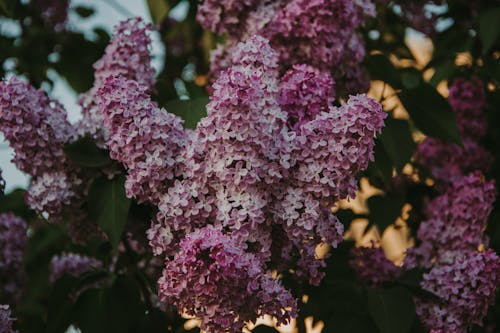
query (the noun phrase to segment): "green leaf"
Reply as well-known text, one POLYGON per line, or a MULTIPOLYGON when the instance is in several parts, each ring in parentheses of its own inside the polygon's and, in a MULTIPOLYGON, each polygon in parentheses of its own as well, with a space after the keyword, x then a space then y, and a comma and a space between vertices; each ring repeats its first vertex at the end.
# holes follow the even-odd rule
POLYGON ((84 333, 97 333, 106 332, 107 327, 106 322, 106 314, 104 311, 105 305, 104 294, 104 289, 90 289, 83 292, 78 299, 74 307, 75 320, 79 329, 84 333))
POLYGON ((486 53, 491 49, 498 40, 500 36, 500 6, 491 10, 489 10, 480 17, 479 22, 479 33, 483 47, 483 52, 486 53))
POLYGON ((20 2, 21 1, 4 0, 0 0, 0 14, 9 18, 17 18, 16 16, 21 12, 22 6, 20 2))
POLYGON ((187 100, 172 100, 167 102, 165 106, 166 110, 181 117, 185 122, 184 126, 188 128, 195 128, 200 119, 206 116, 206 106, 209 101, 208 97, 200 97, 195 99, 187 100))
POLYGON ((449 78, 455 73, 457 69, 454 63, 454 61, 450 60, 449 60, 440 65, 435 67, 435 72, 429 82, 433 87, 437 86, 440 82, 449 78))
POLYGON ((434 137, 449 141, 462 145, 455 121, 455 117, 451 107, 445 98, 440 95, 432 86, 426 83, 423 83, 417 87, 412 89, 405 89, 398 94, 401 101, 404 106, 409 113, 411 118, 418 129, 428 136, 434 137))
POLYGON ((51 292, 48 300, 47 319, 46 333, 64 333, 71 323, 73 311, 71 296, 77 283, 77 279, 70 276, 64 276, 56 282, 51 292))
POLYGON ((401 214, 401 210, 405 202, 405 198, 403 195, 394 193, 387 193, 389 194, 373 196, 368 199, 368 205, 370 213, 370 224, 374 224, 378 226, 382 232, 389 226, 393 224, 400 215, 401 214))
POLYGON ((94 14, 95 10, 93 8, 81 6, 77 6, 74 10, 81 18, 87 18, 94 14))
POLYGON ((11 212, 15 214, 28 220, 36 215, 27 205, 25 201, 26 190, 18 188, 2 196, 0 194, 0 213, 11 212))
POLYGON ((380 143, 398 172, 408 163, 413 155, 416 145, 413 140, 409 124, 406 120, 401 120, 390 117, 386 121, 386 125, 384 128, 380 137, 380 143))
POLYGON ((392 86, 394 89, 398 89, 402 88, 402 83, 398 72, 396 68, 390 60, 385 56, 381 54, 376 54, 368 57, 365 62, 369 72, 372 80, 380 80, 385 82, 392 86))
POLYGON ((368 291, 368 307, 370 315, 375 322, 381 333, 408 333, 412 327, 415 317, 415 308, 411 293, 406 289, 399 287, 395 287, 387 290, 381 289, 373 289, 368 291))
POLYGON ((109 41, 104 34, 97 34, 98 38, 92 41, 86 39, 83 34, 75 32, 65 32, 65 37, 62 41, 61 45, 60 58, 53 66, 61 76, 64 77, 74 90, 79 93, 86 92, 91 88, 94 81, 93 70, 93 64, 102 56, 105 47, 109 41), (74 65, 78 62, 78 66, 74 65))
POLYGON ((92 184, 89 190, 88 201, 88 207, 90 218, 94 220, 106 233, 113 248, 115 249, 119 243, 124 227, 126 224, 131 201, 130 199, 126 197, 124 184, 126 176, 120 175, 111 180, 104 177, 97 178, 92 184))
POLYGON ((422 75, 416 68, 410 67, 401 71, 401 80, 404 87, 410 89, 414 88, 421 84, 422 80, 422 75))
POLYGON ((152 20, 155 24, 159 24, 164 20, 168 13, 170 9, 169 5, 166 0, 147 0, 147 2, 152 20))
POLYGON ((77 165, 85 167, 89 167, 98 168, 103 167, 109 165, 112 161, 109 156, 108 151, 103 149, 98 148, 95 143, 91 138, 85 137, 74 142, 69 144, 64 147, 64 151, 70 160, 77 165))
POLYGON ((85 291, 79 298, 75 305, 74 310, 76 323, 83 333, 112 333, 135 332, 134 328, 138 323, 138 318, 142 317, 146 311, 140 297, 140 289, 138 284, 131 277, 119 276, 110 288, 92 289, 85 291))
POLYGON ((383 181, 388 182, 392 179, 393 167, 393 163, 390 157, 385 149, 379 139, 376 139, 376 143, 374 149, 375 159, 370 165, 368 171, 375 176, 380 177, 383 181))
POLYGON ((423 274, 425 273, 425 270, 421 268, 414 268, 403 272, 399 278, 394 282, 401 286, 406 288, 416 294, 422 293, 423 289, 421 288, 420 284, 423 278, 423 274))

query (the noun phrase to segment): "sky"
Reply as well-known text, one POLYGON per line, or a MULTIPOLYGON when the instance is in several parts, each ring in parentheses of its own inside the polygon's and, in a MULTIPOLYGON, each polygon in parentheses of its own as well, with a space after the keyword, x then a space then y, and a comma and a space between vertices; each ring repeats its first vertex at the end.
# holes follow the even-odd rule
MULTIPOLYGON (((71 7, 81 6, 94 7, 95 11, 94 15, 86 19, 82 19, 70 11, 69 22, 70 29, 85 32, 89 32, 96 26, 102 27, 111 33, 114 26, 124 19, 135 16, 141 16, 146 22, 151 22, 151 18, 145 0, 71 0, 71 7)), ((14 152, 10 149, 0 133, 0 167, 3 171, 2 173, 3 177, 6 181, 6 188, 7 192, 15 188, 20 187, 26 188, 29 180, 27 176, 18 170, 10 161, 14 152)), ((55 82, 53 90, 50 92, 50 96, 60 101, 67 108, 69 120, 73 122, 77 121, 80 117, 80 112, 79 107, 76 102, 77 98, 77 94, 71 89, 64 79, 60 78, 55 71, 48 74, 55 82)), ((163 63, 163 44, 159 42, 159 36, 155 33, 152 34, 153 44, 153 65, 158 72, 163 63)), ((7 27, 4 25, 3 29, 9 29, 16 30, 15 26, 7 27)))

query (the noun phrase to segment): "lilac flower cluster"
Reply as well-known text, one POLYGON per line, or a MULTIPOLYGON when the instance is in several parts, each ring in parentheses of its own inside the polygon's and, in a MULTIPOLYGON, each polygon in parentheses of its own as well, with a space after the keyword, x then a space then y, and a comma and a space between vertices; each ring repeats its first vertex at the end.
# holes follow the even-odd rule
MULTIPOLYGON (((80 98, 83 109, 83 120, 74 127, 68 122, 66 112, 61 104, 48 98, 41 90, 36 90, 28 84, 14 78, 0 83, 0 128, 14 150, 15 156, 13 161, 19 169, 31 175, 32 180, 27 197, 28 204, 38 212, 47 214, 49 219, 58 221, 64 208, 70 206, 78 209, 92 176, 84 173, 69 162, 63 151, 64 145, 73 141, 79 136, 90 135, 101 144, 105 138, 102 115, 96 109, 95 94, 108 76, 124 75, 136 81, 148 91, 153 90, 154 80, 154 71, 150 65, 151 57, 149 50, 150 40, 148 34, 151 28, 139 18, 122 22, 115 30, 115 34, 103 57, 94 66, 96 70, 94 87, 80 98)), ((148 165, 143 165, 143 170, 147 170, 155 164, 155 157, 151 156, 148 165)))
POLYGON ((20 170, 36 177, 42 175, 43 173, 64 168, 65 157, 62 147, 74 138, 74 129, 68 121, 66 113, 62 105, 56 101, 49 99, 42 90, 36 90, 27 83, 22 82, 12 77, 9 81, 0 82, 0 129, 15 152, 14 163, 20 170))
POLYGON ((489 152, 475 140, 466 137, 462 139, 463 148, 453 143, 445 142, 440 139, 434 138, 427 138, 417 147, 416 158, 422 165, 429 167, 434 177, 441 181, 450 183, 459 179, 468 173, 476 170, 480 170, 486 173, 491 167, 493 162, 493 158, 490 152, 489 152))
POLYGON ((12 325, 15 320, 15 319, 11 317, 12 315, 9 305, 0 305, 0 332, 5 333, 16 333, 19 331, 12 329, 12 325))
POLYGON ((28 84, 13 78, 8 81, 0 82, 0 129, 9 142, 15 153, 13 161, 19 169, 27 173, 33 177, 27 200, 31 207, 39 212, 45 212, 55 218, 60 214, 64 205, 68 205, 76 199, 81 191, 82 182, 79 177, 78 171, 67 159, 63 150, 64 145, 74 140, 76 132, 74 128, 67 120, 67 114, 63 106, 58 102, 47 97, 42 90, 37 90, 28 84))
POLYGON ((429 167, 433 175, 442 182, 440 189, 444 191, 429 203, 426 210, 427 220, 421 223, 417 235, 417 246, 408 250, 405 265, 409 268, 420 266, 430 269, 429 273, 425 274, 421 283, 422 288, 437 296, 436 298, 420 296, 416 298, 417 313, 426 327, 436 332, 464 333, 475 324, 481 325, 489 306, 493 304, 500 274, 500 259, 493 250, 487 249, 488 240, 484 233, 496 196, 494 181, 486 181, 482 174, 491 164, 492 158, 478 143, 487 133, 486 120, 482 111, 487 103, 482 82, 474 78, 470 80, 456 79, 450 89, 449 101, 455 111, 458 128, 464 143, 464 149, 457 146, 434 139, 428 139, 419 146, 417 156, 419 162, 429 167))
POLYGON ((102 57, 94 65, 95 70, 93 87, 87 92, 83 94, 79 97, 79 103, 82 107, 83 118, 78 125, 80 136, 89 135, 98 141, 102 145, 107 140, 108 136, 103 127, 103 116, 98 110, 97 105, 95 100, 98 89, 104 85, 105 81, 108 77, 115 77, 122 76, 128 79, 136 81, 139 85, 144 86, 146 91, 150 92, 154 90, 154 70, 151 65, 151 61, 150 48, 151 40, 148 34, 151 30, 151 26, 147 24, 140 18, 132 18, 121 22, 115 29, 113 36, 102 57))
POLYGON ((281 286, 278 281, 267 275, 262 275, 262 263, 256 255, 247 252, 245 246, 223 233, 221 229, 213 226, 207 226, 190 233, 181 241, 180 248, 173 260, 167 262, 164 273, 159 282, 161 298, 175 304, 178 308, 183 309, 190 315, 199 316, 208 332, 227 332, 236 333, 241 331, 245 321, 253 321, 261 315, 266 314, 272 315, 278 319, 278 324, 286 323, 288 318, 296 316, 296 305, 292 295, 281 286))
POLYGON ((451 143, 445 142, 439 139, 432 138, 428 138, 418 146, 416 154, 416 160, 423 165, 429 168, 434 177, 443 182, 452 182, 472 171, 479 170, 486 172, 491 168, 493 161, 492 155, 481 146, 479 141, 486 135, 487 129, 487 122, 483 112, 486 102, 484 87, 481 81, 475 77, 470 80, 460 79, 456 79, 450 87, 449 101, 455 113, 458 129, 463 142, 463 148, 451 143))
POLYGON ((72 253, 65 253, 58 256, 54 256, 51 261, 50 266, 50 272, 49 281, 53 283, 65 275, 69 275, 77 277, 83 274, 102 267, 102 262, 97 259, 90 257, 72 253))
POLYGON ((2 300, 8 299, 10 303, 16 303, 19 296, 19 286, 22 281, 23 276, 22 271, 22 267, 23 253, 27 243, 27 225, 22 219, 10 213, 4 213, 0 215, 0 285, 3 287, 0 293, 2 300))
POLYGON ((444 332, 465 333, 474 325, 482 325, 482 321, 490 305, 494 304, 496 288, 500 281, 500 259, 492 249, 483 252, 469 251, 452 251, 444 253, 433 266, 429 273, 425 274, 421 285, 423 289, 437 296, 439 300, 418 297, 416 303, 417 313, 427 327, 436 329, 440 329, 444 332))
POLYGON ((398 277, 402 273, 402 268, 397 266, 385 256, 384 250, 380 247, 376 247, 373 243, 371 247, 360 246, 351 248, 351 258, 348 265, 354 270, 358 279, 364 283, 374 287, 377 287, 384 283, 392 280, 398 277))
POLYGON ((159 211, 147 234, 154 253, 165 257, 166 263, 159 285, 160 298, 202 319, 202 328, 210 331, 241 331, 245 321, 254 321, 260 314, 272 314, 283 324, 295 315, 296 302, 271 274, 273 268, 284 274, 293 268, 296 277, 317 284, 321 281, 324 261, 315 255, 318 244, 325 243, 335 247, 342 239, 343 227, 329 209, 338 200, 353 195, 356 188, 355 174, 366 167, 373 156, 374 136, 382 127, 385 116, 379 104, 363 95, 353 96, 341 107, 333 107, 333 79, 305 65, 295 66, 280 79, 279 56, 264 38, 255 36, 238 45, 232 54, 231 67, 221 73, 212 88, 213 94, 207 108, 207 114, 193 131, 183 129, 181 120, 156 106, 147 95, 145 87, 127 78, 108 78, 98 93, 99 107, 110 135, 107 143, 114 159, 121 161, 128 170, 127 194, 156 205, 159 211), (307 95, 307 105, 300 99, 307 95))
POLYGON ((68 16, 69 0, 33 0, 33 4, 35 9, 40 13, 41 17, 45 24, 47 26, 57 32, 64 30, 66 26, 68 16))
POLYGON ((451 186, 442 194, 431 201, 427 209, 428 220, 422 222, 417 234, 419 245, 409 250, 405 263, 410 266, 420 265, 418 266, 430 267, 437 258, 441 257, 442 252, 466 250, 474 251, 482 244, 487 244, 487 240, 483 234, 496 197, 496 193, 494 181, 485 181, 479 171, 462 178, 451 186))
POLYGON ((251 0, 241 1, 227 0, 221 1, 205 0, 199 5, 197 20, 206 28, 220 34, 227 33, 227 42, 225 46, 219 46, 211 55, 211 71, 216 76, 222 70, 231 65, 231 56, 238 42, 246 39, 253 35, 260 35, 268 39, 274 49, 278 51, 281 72, 291 68, 293 64, 303 63, 311 65, 322 71, 331 73, 338 84, 342 83, 341 87, 347 94, 367 90, 369 81, 360 64, 366 52, 361 38, 355 30, 362 25, 367 17, 375 15, 375 7, 371 0, 358 1, 348 0, 283 0, 277 1, 251 0))
POLYGON ((483 111, 486 106, 486 95, 482 81, 475 77, 473 77, 468 80, 461 78, 457 78, 449 88, 449 103, 455 111, 456 120, 459 132, 463 136, 478 140, 483 138, 486 134, 488 129, 486 117, 483 111))
POLYGON ((333 103, 335 95, 333 91, 335 84, 330 75, 321 73, 315 68, 305 65, 295 65, 280 79, 280 93, 278 101, 281 107, 288 115, 288 126, 296 130, 300 129, 303 124, 313 119, 322 112, 328 112, 329 108, 333 103))
POLYGON ((69 206, 79 197, 81 197, 83 182, 75 173, 69 173, 66 171, 58 171, 49 173, 45 173, 31 181, 26 201, 29 206, 36 211, 41 212, 45 212, 52 218, 57 219, 64 208, 69 206))
POLYGON ((165 192, 172 184, 172 180, 180 173, 175 170, 183 158, 181 153, 186 142, 186 134, 183 130, 182 120, 178 117, 159 108, 156 103, 152 102, 145 86, 121 76, 117 78, 108 77, 99 93, 103 97, 101 105, 106 128, 112 133, 108 141, 111 158, 121 162, 128 170, 126 189, 128 196, 137 198, 139 202, 149 201, 157 205, 161 193, 165 192))

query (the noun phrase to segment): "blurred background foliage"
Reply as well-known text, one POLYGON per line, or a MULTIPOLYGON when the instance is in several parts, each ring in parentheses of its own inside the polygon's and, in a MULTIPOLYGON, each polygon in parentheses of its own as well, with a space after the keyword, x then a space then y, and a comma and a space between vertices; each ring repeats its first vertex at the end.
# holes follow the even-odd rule
MULTIPOLYGON (((486 112, 491 127, 483 145, 494 155, 495 162, 489 177, 500 183, 500 122, 498 110, 500 95, 497 88, 500 81, 500 8, 497 1, 478 1, 473 11, 467 0, 449 0, 442 6, 428 6, 439 17, 437 31, 429 37, 410 29, 395 5, 379 6, 378 15, 363 28, 367 54, 364 64, 370 73, 372 84, 369 94, 381 102, 390 116, 376 146, 375 160, 360 177, 361 189, 357 200, 341 203, 334 211, 349 230, 348 239, 330 257, 326 276, 320 287, 300 286, 283 278, 303 301, 295 329, 300 332, 317 331, 340 333, 416 333, 425 331, 416 316, 412 295, 421 292, 419 284, 423 272, 411 271, 378 289, 373 289, 358 283, 348 263, 350 246, 380 241, 388 257, 399 264, 422 219, 421 208, 425 200, 435 191, 427 171, 412 160, 416 146, 426 136, 437 137, 461 145, 452 110, 447 101, 447 82, 458 76, 478 76, 488 87, 489 107, 486 112), (396 187, 398 177, 416 174, 421 177, 409 187, 396 187)), ((24 204, 24 189, 13 190, 0 200, 0 212, 12 211, 28 220, 34 237, 30 237, 25 263, 28 278, 26 294, 16 312, 17 326, 21 332, 65 332, 70 325, 78 326, 82 332, 185 332, 186 319, 178 317, 172 309, 157 310, 145 296, 157 286, 136 269, 138 258, 127 252, 118 258, 116 274, 110 277, 101 272, 90 273, 79 279, 66 277, 50 288, 47 284, 49 258, 62 251, 77 251, 92 255, 106 262, 110 262, 112 250, 122 236, 125 224, 135 221, 145 230, 149 222, 149 210, 128 201, 123 193, 123 178, 112 180, 97 180, 89 196, 89 205, 94 202, 93 212, 110 239, 110 243, 90 242, 84 247, 72 244, 63 226, 41 222, 24 204), (104 279, 109 281, 106 288, 94 289, 86 287, 104 279), (112 217, 100 217, 111 210, 119 212, 112 217)), ((28 1, 0 0, 0 42, 0 76, 19 75, 26 77, 32 84, 50 91, 55 79, 50 73, 57 72, 56 80, 65 80, 76 93, 86 92, 93 84, 93 62, 99 59, 110 37, 106 30, 96 25, 90 33, 69 29, 58 32, 48 29, 28 1)), ((187 127, 193 127, 206 112, 209 51, 224 38, 202 29, 195 20, 197 0, 146 0, 152 20, 157 27, 165 50, 162 68, 157 77, 155 99, 168 110, 185 118, 187 127)), ((91 142, 79 142, 76 146, 68 147, 66 153, 75 163, 90 167, 108 162, 91 142)), ((486 231, 491 239, 490 246, 500 254, 500 204, 498 200, 486 231)), ((87 1, 84 6, 72 6, 71 10, 83 20, 95 15, 96 1, 87 1)), ((496 303, 486 321, 500 323, 500 302, 496 303)), ((253 332, 275 332, 274 328, 259 324, 253 332)), ((487 332, 478 326, 473 333, 487 332)), ((294 330, 293 325, 279 330, 294 330)))

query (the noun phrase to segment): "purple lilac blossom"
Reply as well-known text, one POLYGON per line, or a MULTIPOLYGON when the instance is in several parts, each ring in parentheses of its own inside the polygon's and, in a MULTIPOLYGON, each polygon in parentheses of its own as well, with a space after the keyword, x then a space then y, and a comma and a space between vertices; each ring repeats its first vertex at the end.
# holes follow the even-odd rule
POLYGON ((121 76, 116 78, 112 77, 108 78, 98 93, 99 113, 103 115, 105 124, 110 133, 108 144, 111 158, 123 163, 128 172, 126 183, 126 192, 128 196, 137 198, 139 202, 149 201, 157 205, 160 194, 166 191, 178 174, 176 168, 182 160, 181 151, 184 147, 187 137, 182 127, 183 121, 178 117, 159 108, 156 103, 151 101, 145 86, 141 85, 135 81, 126 79, 121 76))
POLYGON ((287 323, 291 317, 296 316, 296 302, 292 295, 276 280, 268 274, 263 274, 262 262, 233 239, 217 228, 210 225, 202 229, 195 230, 182 240, 180 247, 173 260, 168 261, 159 283, 160 287, 160 296, 163 300, 174 304, 180 309, 184 309, 187 314, 196 316, 202 320, 202 328, 208 332, 227 332, 236 333, 241 331, 246 321, 253 321, 262 314, 272 314, 277 320, 278 324, 287 323))
POLYGON ((62 147, 77 138, 75 128, 68 122, 66 110, 60 103, 51 99, 41 90, 37 90, 27 83, 12 78, 8 81, 0 82, 0 129, 14 151, 13 163, 21 170, 32 176, 32 181, 28 190, 27 201, 31 208, 41 213, 47 213, 51 219, 57 219, 64 207, 76 201, 82 190, 82 181, 75 166, 67 159, 62 147))
POLYGON ((475 172, 461 179, 455 183, 442 194, 429 203, 427 209, 428 220, 422 222, 417 233, 419 243, 416 247, 409 249, 405 264, 409 267, 419 266, 430 267, 435 260, 441 256, 440 252, 464 250, 463 249, 475 250, 482 244, 487 246, 487 240, 483 234, 496 197, 494 181, 485 181, 479 171, 475 172))
POLYGON ((16 333, 19 331, 12 329, 12 325, 15 320, 15 319, 11 317, 12 315, 9 305, 1 305, 0 303, 0 332, 5 333, 16 333))
POLYGON ((354 270, 358 279, 362 282, 374 287, 378 287, 385 282, 391 281, 399 276, 403 270, 397 266, 385 256, 385 253, 381 247, 375 247, 373 243, 370 247, 361 246, 352 248, 351 253, 351 258, 348 265, 354 270))
POLYGON ((74 129, 68 121, 66 112, 62 105, 56 101, 49 99, 42 90, 37 90, 28 84, 13 78, 8 81, 0 81, 0 128, 15 153, 13 163, 21 170, 35 177, 40 176, 44 173, 64 169, 66 160, 62 147, 74 138, 74 129))
POLYGON ((225 46, 218 46, 211 55, 211 71, 214 78, 224 69, 231 65, 231 55, 237 46, 238 41, 243 41, 253 35, 261 35, 270 40, 271 45, 278 53, 280 60, 280 73, 290 69, 292 65, 302 63, 312 65, 321 71, 331 73, 342 92, 346 94, 360 92, 367 89, 367 76, 360 64, 365 54, 365 48, 361 37, 356 33, 356 29, 362 25, 367 17, 376 15, 374 4, 369 0, 358 1, 346 0, 284 0, 271 2, 262 0, 237 1, 231 0, 218 1, 212 0, 205 0, 198 7, 198 20, 204 27, 217 33, 227 33, 227 41, 225 46))
POLYGON ((433 176, 438 180, 447 183, 451 183, 459 179, 468 173, 479 170, 485 173, 489 171, 493 163, 493 155, 483 147, 476 141, 469 138, 463 138, 463 148, 454 143, 449 142, 445 142, 440 139, 428 137, 422 143, 418 145, 415 155, 416 160, 423 165, 429 168, 433 176))
POLYGON ((424 274, 421 287, 439 298, 427 298, 423 296, 416 297, 416 308, 418 316, 429 329, 439 329, 444 332, 465 333, 474 325, 481 325, 489 307, 494 304, 496 287, 500 281, 500 260, 493 250, 489 249, 483 252, 471 251, 452 251, 443 253, 428 273, 424 274))
POLYGON ((150 52, 151 44, 151 40, 148 34, 152 29, 150 25, 145 23, 141 18, 131 18, 120 23, 114 30, 114 34, 103 55, 94 65, 95 70, 93 87, 87 92, 83 94, 79 97, 79 103, 82 107, 83 118, 79 124, 79 134, 82 136, 88 135, 97 140, 98 144, 104 145, 108 137, 103 124, 103 116, 100 111, 96 102, 96 97, 100 88, 104 85, 107 78, 122 76, 128 79, 136 81, 139 85, 144 87, 147 92, 154 91, 154 69, 151 65, 151 56, 150 52))
POLYGON ((317 69, 306 65, 294 65, 291 70, 286 72, 280 81, 280 88, 279 102, 281 107, 287 114, 289 127, 296 129, 300 128, 302 124, 311 120, 317 116, 321 112, 328 112, 330 105, 332 105, 335 98, 334 88, 335 84, 330 75, 324 73, 320 73, 317 69))
POLYGON ((59 32, 65 29, 67 21, 70 0, 34 0, 33 3, 36 10, 40 13, 41 17, 45 24, 47 26, 57 32, 59 32))
POLYGON ((467 80, 463 78, 457 78, 449 88, 449 95, 448 99, 455 113, 458 128, 459 132, 463 137, 467 137, 479 140, 483 138, 487 132, 487 122, 484 111, 487 104, 484 84, 477 77, 472 77, 471 79, 467 80))
POLYGON ((8 303, 15 304, 18 300, 20 295, 19 293, 23 278, 23 271, 22 266, 23 255, 27 242, 27 225, 22 219, 10 213, 4 213, 0 215, 0 298, 3 300, 8 300, 8 303))
POLYGON ((438 180, 445 183, 450 183, 459 179, 468 173, 476 170, 480 170, 484 173, 489 171, 493 163, 493 158, 492 154, 482 147, 479 142, 486 134, 487 130, 487 122, 483 110, 486 105, 486 98, 483 84, 479 79, 475 78, 468 80, 461 78, 454 81, 450 88, 449 101, 454 111, 458 130, 463 142, 463 147, 435 138, 427 138, 417 147, 416 156, 416 161, 429 168, 433 176, 438 180))
POLYGON ((428 167, 440 183, 440 187, 443 192, 428 204, 425 213, 429 219, 421 223, 417 235, 417 245, 407 251, 405 262, 406 269, 418 266, 430 269, 421 283, 423 289, 435 294, 437 298, 420 296, 416 298, 417 313, 427 328, 436 333, 465 333, 474 325, 481 325, 489 306, 494 303, 496 285, 498 285, 500 260, 492 250, 477 251, 488 246, 488 238, 483 234, 496 197, 495 181, 486 181, 481 172, 487 171, 492 163, 492 156, 478 142, 487 134, 487 123, 483 110, 486 105, 484 86, 477 78, 465 79, 459 78, 454 81, 449 90, 449 101, 456 115, 457 125, 464 147, 459 146, 436 139, 428 138, 419 146, 416 155, 417 161, 428 167))
POLYGON ((56 172, 48 173, 48 172, 32 180, 26 197, 26 201, 29 206, 36 211, 41 212, 45 212, 52 218, 57 220, 64 208, 70 206, 79 197, 81 197, 83 182, 75 173, 64 171, 58 171, 56 172))
POLYGON ((131 175, 139 171, 149 186, 141 186, 142 197, 158 206, 158 213, 147 234, 154 253, 166 258, 166 266, 159 287, 162 299, 202 319, 202 326, 212 332, 241 330, 244 321, 254 321, 261 313, 275 315, 281 324, 293 317, 295 302, 286 289, 269 276, 276 267, 280 272, 294 269, 296 278, 319 284, 323 275, 324 258, 318 258, 314 252, 319 244, 327 243, 335 248, 342 239, 343 227, 329 209, 340 198, 353 194, 356 187, 355 174, 366 167, 373 154, 374 137, 383 125, 385 116, 379 104, 363 95, 353 96, 340 107, 333 107, 333 80, 308 66, 297 66, 280 81, 279 57, 265 38, 254 36, 239 45, 232 54, 231 67, 221 72, 213 86, 211 100, 207 107, 207 116, 201 120, 194 131, 182 129, 181 122, 151 102, 144 88, 132 81, 121 78, 110 78, 99 92, 99 103, 105 115, 105 124, 110 134, 109 145, 113 158, 123 162, 131 175), (202 283, 204 287, 213 280, 237 279, 237 289, 247 290, 246 299, 233 295, 225 282, 202 289, 199 274, 214 276, 202 283), (152 175, 141 169, 145 159, 156 151, 157 165, 152 175), (301 111, 298 96, 313 92, 307 110, 301 111), (194 276, 186 281, 185 270, 193 265, 201 269, 193 271, 194 276), (213 260, 224 260, 232 257, 229 269, 224 261, 212 266, 213 260), (232 261, 243 260, 237 267, 244 269, 233 271, 232 261), (291 260, 294 255, 299 255, 299 262, 291 260), (214 252, 214 259, 206 256, 214 252), (167 124, 161 119, 171 119, 167 124), (131 132, 134 140, 128 140, 131 132), (192 293, 193 289, 204 291, 192 293), (160 179, 157 175, 168 175, 160 179), (292 121, 288 118, 301 117, 292 121))
POLYGON ((54 256, 52 259, 50 265, 50 272, 49 281, 53 283, 65 275, 77 277, 85 273, 90 272, 94 270, 102 267, 102 263, 100 260, 90 257, 72 253, 63 253, 65 254, 54 256))

